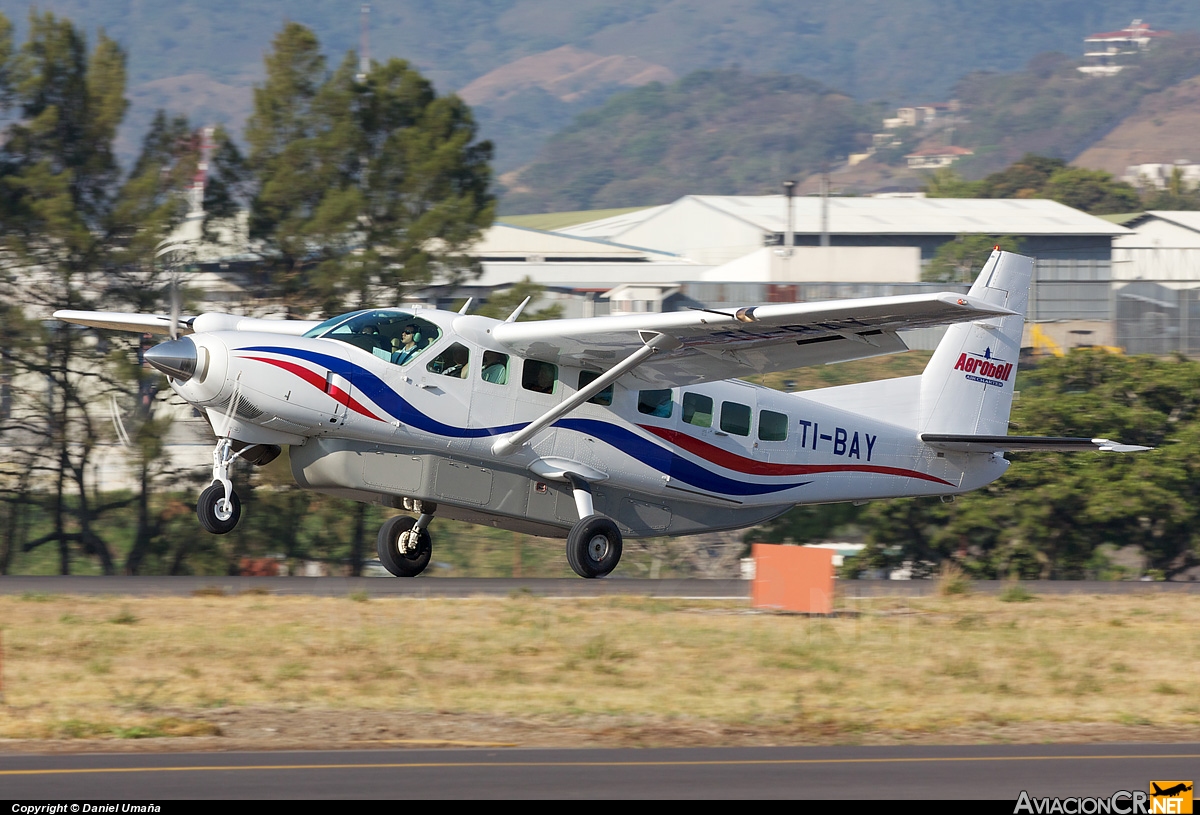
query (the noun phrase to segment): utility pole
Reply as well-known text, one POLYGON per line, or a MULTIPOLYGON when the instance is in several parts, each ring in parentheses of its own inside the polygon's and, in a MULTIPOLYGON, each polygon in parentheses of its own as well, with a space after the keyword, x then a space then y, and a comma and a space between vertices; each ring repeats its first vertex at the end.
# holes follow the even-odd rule
POLYGON ((820 181, 821 215, 820 247, 828 247, 830 244, 829 227, 829 215, 828 211, 829 203, 829 178, 827 166, 823 166, 820 181))
POLYGON ((370 69, 369 38, 368 25, 371 8, 369 3, 363 3, 360 10, 360 67, 356 79, 359 83, 365 82, 370 69))
POLYGON ((784 236, 785 257, 789 257, 793 254, 794 240, 793 203, 794 191, 796 183, 793 179, 783 182, 784 193, 786 201, 786 229, 784 236))

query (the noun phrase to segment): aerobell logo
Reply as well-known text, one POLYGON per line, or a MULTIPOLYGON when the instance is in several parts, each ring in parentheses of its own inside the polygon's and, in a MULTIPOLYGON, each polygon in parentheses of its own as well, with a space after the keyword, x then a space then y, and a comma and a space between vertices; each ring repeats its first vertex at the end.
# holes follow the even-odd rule
POLYGON ((1014 364, 993 358, 990 347, 982 354, 976 354, 962 353, 953 369, 964 371, 968 380, 974 381, 993 386, 1002 387, 1012 376, 1014 364))

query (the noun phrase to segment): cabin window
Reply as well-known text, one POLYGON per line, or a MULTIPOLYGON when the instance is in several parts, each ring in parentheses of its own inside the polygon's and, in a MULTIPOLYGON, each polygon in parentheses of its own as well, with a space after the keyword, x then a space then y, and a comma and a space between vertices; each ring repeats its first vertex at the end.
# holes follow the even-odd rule
POLYGON ((758 432, 758 439, 766 441, 785 441, 787 437, 789 420, 787 415, 763 409, 760 413, 760 420, 758 432))
POLYGON ((712 426, 714 407, 713 399, 705 395, 690 393, 683 394, 682 407, 682 417, 684 422, 700 427, 708 428, 712 426))
POLYGON ((670 389, 648 390, 639 391, 638 402, 638 409, 640 413, 662 418, 670 418, 672 411, 672 393, 670 389))
MULTIPOLYGON (((600 391, 587 401, 592 404, 603 406, 612 406, 614 387, 610 384, 600 391)), ((581 371, 578 383, 578 389, 581 390, 596 380, 601 375, 599 373, 590 371, 581 371)))
POLYGON ((509 355, 500 352, 490 351, 485 351, 482 358, 481 373, 481 379, 487 382, 503 385, 507 383, 509 355))
POLYGON ((720 425, 722 431, 735 435, 748 436, 750 431, 751 419, 751 407, 742 404, 731 402, 722 402, 720 425))
POLYGON ((553 394, 558 376, 558 365, 537 360, 525 360, 522 372, 522 386, 527 390, 540 393, 553 394))
POLYGON ((460 343, 454 342, 427 365, 427 370, 434 373, 461 379, 466 378, 469 358, 468 348, 460 343))

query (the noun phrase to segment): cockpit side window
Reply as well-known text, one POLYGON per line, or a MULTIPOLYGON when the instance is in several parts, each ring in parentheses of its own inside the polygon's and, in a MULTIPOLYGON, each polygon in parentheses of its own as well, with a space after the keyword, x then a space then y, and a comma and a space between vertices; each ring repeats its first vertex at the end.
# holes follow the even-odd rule
POLYGON ((467 375, 469 359, 469 351, 465 345, 455 342, 434 358, 427 366, 427 370, 434 373, 461 379, 465 379, 467 375))

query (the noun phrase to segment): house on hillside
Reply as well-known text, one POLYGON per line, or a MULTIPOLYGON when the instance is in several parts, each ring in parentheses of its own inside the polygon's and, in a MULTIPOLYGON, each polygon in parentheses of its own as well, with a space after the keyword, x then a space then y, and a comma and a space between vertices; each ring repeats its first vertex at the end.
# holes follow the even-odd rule
POLYGON ((1117 74, 1127 66, 1133 58, 1149 49, 1157 41, 1172 34, 1168 31, 1153 31, 1148 24, 1139 19, 1134 19, 1129 26, 1117 31, 1093 34, 1085 38, 1085 57, 1087 64, 1079 67, 1078 71, 1091 76, 1109 76, 1117 74))
POLYGON ((974 154, 970 149, 949 145, 925 148, 906 155, 908 167, 919 169, 934 169, 949 166, 959 159, 974 154))
POLYGON ((1193 190, 1200 186, 1200 165, 1183 160, 1178 160, 1172 163, 1146 163, 1127 166, 1125 172, 1119 180, 1124 181, 1140 191, 1151 188, 1159 190, 1167 189, 1178 171, 1183 190, 1193 190))

